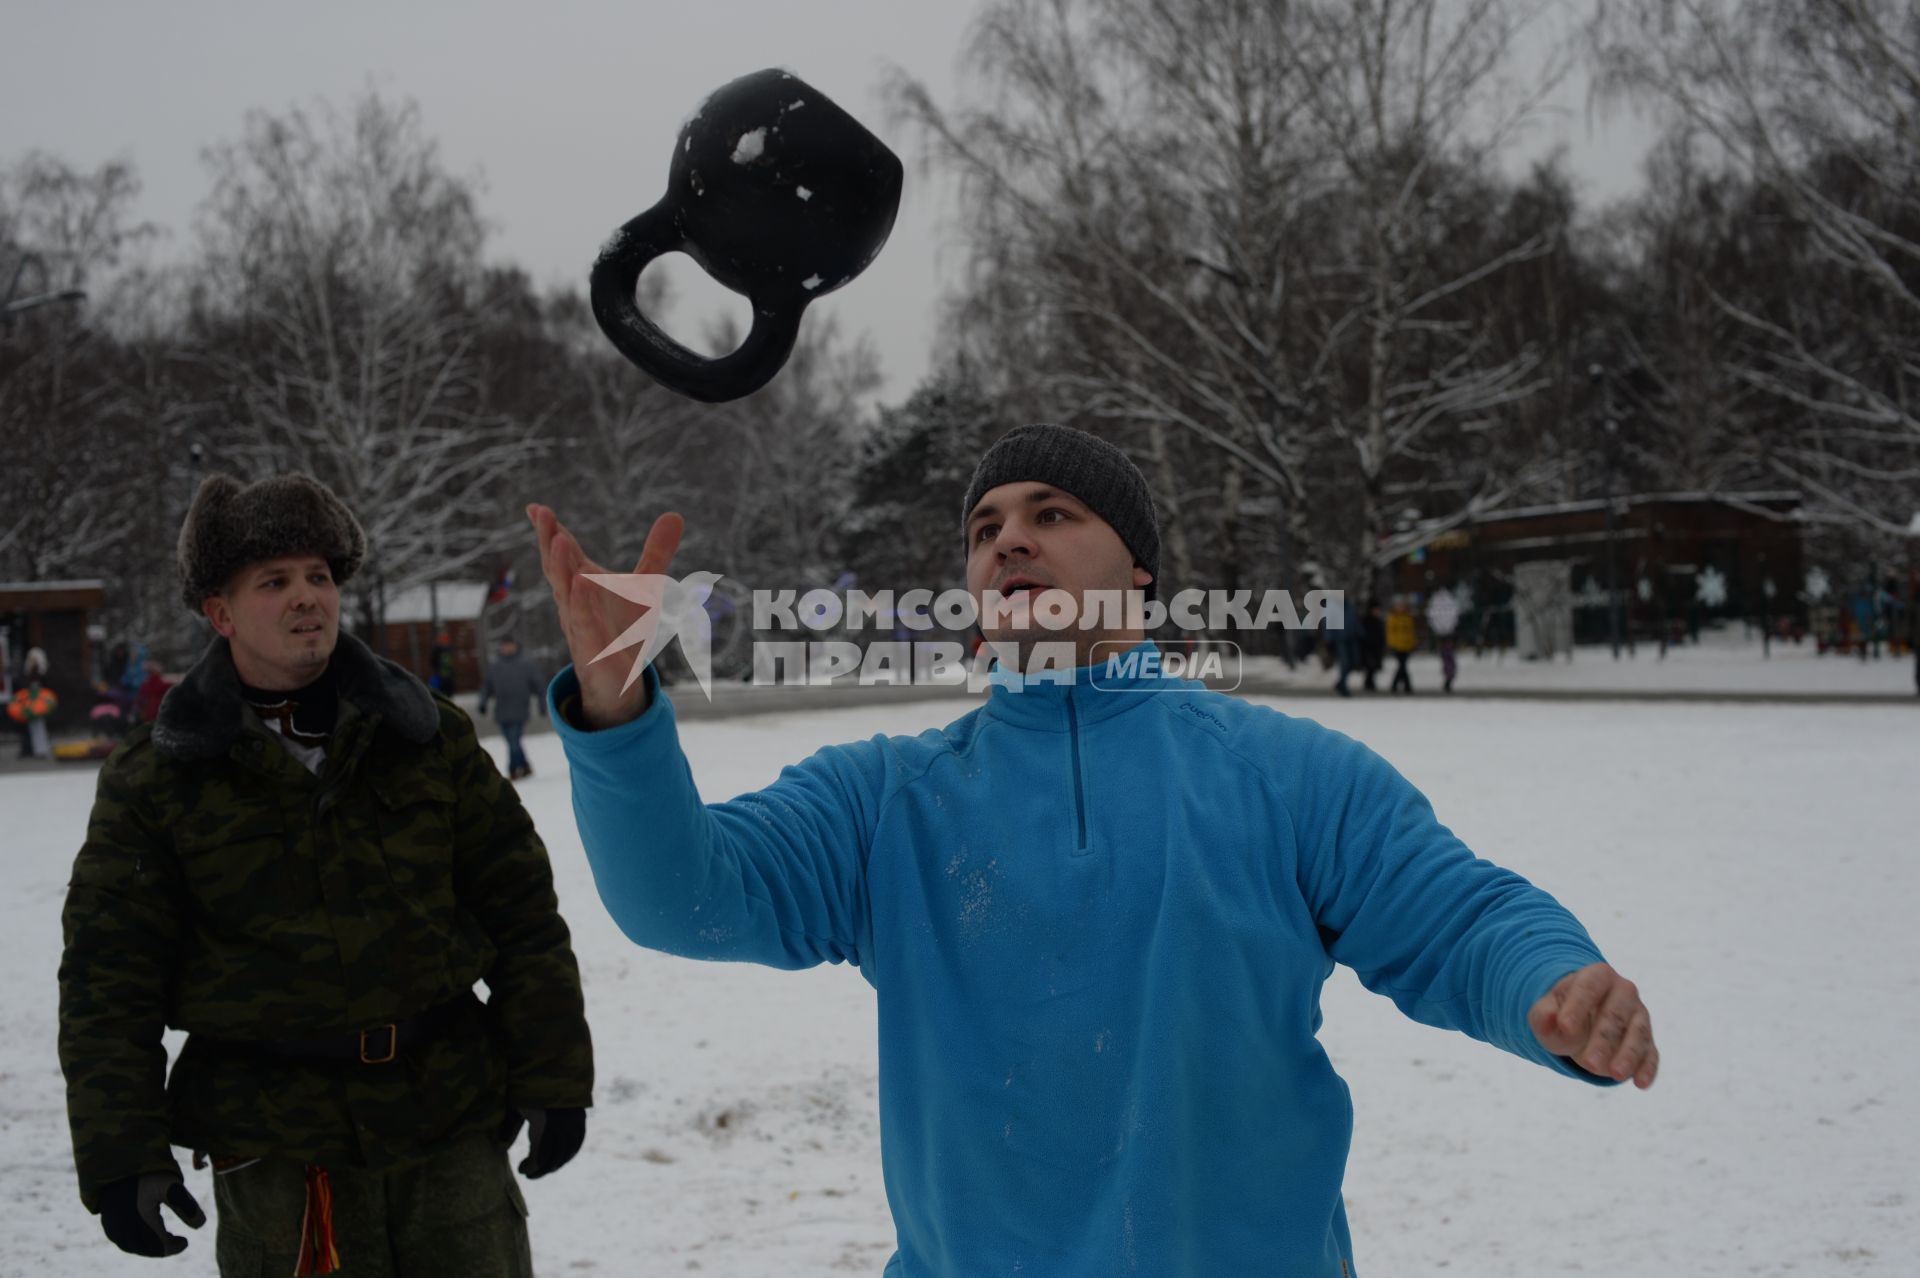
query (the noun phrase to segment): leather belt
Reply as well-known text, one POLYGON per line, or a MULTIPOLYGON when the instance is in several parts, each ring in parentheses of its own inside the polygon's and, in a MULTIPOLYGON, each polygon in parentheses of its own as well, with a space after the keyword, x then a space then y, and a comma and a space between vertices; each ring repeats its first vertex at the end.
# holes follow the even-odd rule
POLYGON ((400 1054, 426 1044, 467 1008, 480 1005, 478 1000, 470 993, 409 1017, 345 1033, 316 1038, 256 1040, 244 1042, 226 1041, 225 1046, 277 1057, 295 1059, 339 1060, 372 1065, 392 1063, 400 1054))

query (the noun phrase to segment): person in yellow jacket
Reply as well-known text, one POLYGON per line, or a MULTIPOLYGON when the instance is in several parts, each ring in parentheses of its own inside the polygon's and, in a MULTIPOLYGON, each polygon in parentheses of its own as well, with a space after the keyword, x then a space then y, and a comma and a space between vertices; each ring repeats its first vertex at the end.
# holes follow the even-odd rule
POLYGON ((1396 670, 1389 690, 1396 693, 1403 691, 1411 695, 1413 690, 1406 663, 1418 645, 1416 623, 1405 598, 1397 596, 1386 619, 1386 646, 1396 659, 1396 670))

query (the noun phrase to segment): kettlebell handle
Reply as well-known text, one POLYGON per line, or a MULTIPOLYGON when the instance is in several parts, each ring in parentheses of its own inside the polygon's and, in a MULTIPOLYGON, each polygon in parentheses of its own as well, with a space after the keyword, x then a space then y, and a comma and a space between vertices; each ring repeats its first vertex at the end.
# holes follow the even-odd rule
POLYGON ((590 273, 591 308, 602 330, 628 360, 669 387, 698 401, 717 403, 739 398, 763 387, 780 371, 795 345, 804 306, 781 307, 753 298, 753 326, 739 349, 726 356, 710 358, 690 350, 662 331, 640 311, 636 301, 637 282, 646 265, 664 254, 680 251, 700 261, 699 249, 683 236, 668 201, 663 201, 625 223, 601 251, 590 273))

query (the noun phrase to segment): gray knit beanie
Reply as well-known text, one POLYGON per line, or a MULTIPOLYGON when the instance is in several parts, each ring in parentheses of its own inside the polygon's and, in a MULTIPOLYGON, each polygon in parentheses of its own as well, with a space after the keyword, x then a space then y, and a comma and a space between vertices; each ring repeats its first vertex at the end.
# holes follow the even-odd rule
POLYGON ((994 443, 983 456, 968 487, 962 511, 962 530, 984 494, 997 486, 1017 482, 1049 483, 1079 500, 1114 529, 1140 566, 1154 576, 1154 584, 1145 587, 1146 598, 1153 598, 1159 577, 1160 541, 1154 505, 1143 474, 1119 448, 1087 432, 1052 424, 1036 424, 1014 428, 994 443))
POLYGON ((185 605, 197 614, 206 598, 221 591, 234 574, 247 565, 285 556, 313 555, 327 560, 336 585, 346 583, 364 562, 367 538, 354 516, 332 492, 309 476, 296 473, 267 478, 246 486, 230 475, 214 474, 203 482, 183 523, 176 549, 176 568, 185 605))

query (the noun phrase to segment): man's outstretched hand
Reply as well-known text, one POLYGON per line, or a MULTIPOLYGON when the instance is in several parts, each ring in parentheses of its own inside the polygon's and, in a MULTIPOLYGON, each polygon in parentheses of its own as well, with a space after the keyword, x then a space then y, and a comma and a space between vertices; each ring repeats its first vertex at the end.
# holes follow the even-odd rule
POLYGON ((1653 1040, 1649 1015, 1634 984, 1603 963, 1595 963, 1565 976, 1529 1010, 1530 1029, 1550 1053, 1569 1058, 1588 1073, 1623 1081, 1631 1077, 1638 1088, 1650 1088, 1658 1071, 1659 1054, 1653 1040))
MULTIPOLYGON (((647 709, 646 682, 638 680, 626 687, 631 659, 622 660, 619 653, 605 661, 594 661, 609 645, 658 606, 634 602, 583 578, 582 574, 605 574, 608 570, 591 561, 550 508, 533 503, 526 511, 537 533, 544 575, 549 583, 581 689, 582 726, 598 730, 631 721, 647 709)), ((681 516, 668 512, 655 519, 633 573, 664 576, 668 572, 685 528, 681 516)))

